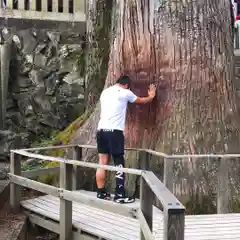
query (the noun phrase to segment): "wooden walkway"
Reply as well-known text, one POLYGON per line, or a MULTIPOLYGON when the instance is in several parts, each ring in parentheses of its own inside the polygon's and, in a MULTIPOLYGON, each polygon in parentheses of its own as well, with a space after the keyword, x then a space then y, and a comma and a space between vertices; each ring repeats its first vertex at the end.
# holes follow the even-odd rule
POLYGON ((202 155, 168 155, 148 149, 125 149, 129 151, 137 151, 139 160, 143 169, 121 168, 82 161, 83 149, 95 149, 95 146, 79 145, 68 145, 16 150, 11 150, 11 170, 9 177, 11 183, 10 206, 15 211, 19 211, 21 206, 29 217, 30 222, 59 234, 61 240, 90 240, 94 239, 117 240, 185 240, 240 240, 240 214, 226 214, 228 207, 227 181, 226 167, 227 159, 238 158, 240 154, 202 155), (172 179, 174 160, 189 157, 197 159, 205 157, 222 159, 219 163, 218 179, 217 214, 207 215, 185 216, 185 207, 181 203, 172 193, 173 184, 172 179), (79 190, 78 185, 83 167, 96 169, 100 168, 110 171, 121 171, 127 174, 136 174, 140 181, 140 199, 131 204, 118 204, 111 201, 100 200, 96 198, 96 193, 79 190), (38 169, 21 172, 21 158, 28 158, 59 162, 60 167, 38 169), (150 155, 164 158, 164 185, 149 169, 149 159, 150 155), (52 186, 36 181, 36 176, 45 175, 49 173, 59 174, 60 183, 59 187, 52 186), (21 201, 21 186, 47 194, 43 196, 21 201), (65 149, 68 154, 72 153, 72 159, 41 155, 45 151, 52 149, 65 149), (156 202, 158 206, 162 206, 163 212, 152 204, 156 202))
MULTIPOLYGON (((139 239, 139 234, 140 224, 138 220, 126 217, 106 211, 84 205, 79 203, 73 202, 73 214, 72 219, 73 226, 78 230, 80 230, 90 234, 94 234, 96 238, 99 238, 113 240, 132 240, 139 239)), ((207 215, 185 216, 185 240, 240 240, 240 214, 214 214, 212 215, 207 215)), ((30 213, 33 214, 37 214, 43 218, 47 218, 59 222, 60 201, 58 198, 48 195, 26 200, 21 202, 22 207, 30 213)), ((163 240, 163 221, 164 217, 161 211, 154 207, 153 210, 153 238, 157 240, 163 240)), ((130 208, 135 208, 136 210, 140 208, 140 202, 138 201, 125 207, 130 208)), ((88 195, 92 193, 83 191, 84 194, 88 195)))

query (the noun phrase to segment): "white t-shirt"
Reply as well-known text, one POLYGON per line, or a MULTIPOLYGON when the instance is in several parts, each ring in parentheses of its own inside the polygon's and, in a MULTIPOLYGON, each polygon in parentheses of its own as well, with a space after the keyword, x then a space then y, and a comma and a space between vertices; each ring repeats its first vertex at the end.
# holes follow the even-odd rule
POLYGON ((133 92, 128 89, 125 89, 120 87, 116 85, 114 85, 104 90, 101 95, 100 98, 101 111, 100 120, 98 125, 98 129, 103 129, 124 130, 125 124, 127 106, 128 102, 129 102, 133 103, 137 98, 137 97, 133 92))

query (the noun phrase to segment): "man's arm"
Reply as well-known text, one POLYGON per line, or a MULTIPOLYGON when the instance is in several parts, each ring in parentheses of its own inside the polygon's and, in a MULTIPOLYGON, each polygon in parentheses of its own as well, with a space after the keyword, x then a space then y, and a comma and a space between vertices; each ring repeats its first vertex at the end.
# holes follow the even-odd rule
POLYGON ((135 103, 144 104, 152 101, 156 94, 156 89, 155 85, 150 85, 149 88, 148 93, 148 97, 137 97, 136 100, 132 103, 135 103))
POLYGON ((144 104, 152 101, 154 97, 149 96, 147 97, 137 97, 137 99, 132 103, 135 103, 144 104))

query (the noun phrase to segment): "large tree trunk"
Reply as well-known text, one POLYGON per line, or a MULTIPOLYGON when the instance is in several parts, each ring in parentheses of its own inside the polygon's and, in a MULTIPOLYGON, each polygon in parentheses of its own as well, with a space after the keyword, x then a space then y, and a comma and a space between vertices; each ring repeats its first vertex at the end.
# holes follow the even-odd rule
MULTIPOLYGON (((214 153, 237 152, 239 144, 239 128, 237 124, 237 113, 234 87, 232 82, 233 78, 233 54, 231 17, 229 0, 181 0, 177 1, 171 0, 166 1, 150 0, 116 0, 114 7, 113 28, 113 38, 109 57, 108 72, 105 83, 105 88, 115 83, 116 79, 122 74, 128 74, 132 79, 132 89, 138 96, 146 96, 148 85, 154 82, 157 86, 157 95, 151 104, 141 105, 130 104, 127 116, 125 135, 127 147, 137 147, 150 148, 167 153, 214 153)), ((95 144, 95 134, 99 116, 99 105, 97 105, 94 112, 82 128, 77 133, 72 141, 87 144, 95 144), (87 136, 81 134, 84 129, 89 131, 87 136)), ((178 172, 177 176, 182 177, 181 173, 193 175, 199 170, 192 167, 192 174, 182 170, 178 172)), ((160 172, 159 162, 151 165, 156 172, 160 172)), ((181 161, 182 169, 190 166, 187 161, 181 161)), ((97 161, 96 154, 88 151, 87 157, 91 156, 97 161)), ((137 162, 129 161, 130 166, 137 166, 137 162)), ((191 165, 196 166, 194 161, 191 165)))

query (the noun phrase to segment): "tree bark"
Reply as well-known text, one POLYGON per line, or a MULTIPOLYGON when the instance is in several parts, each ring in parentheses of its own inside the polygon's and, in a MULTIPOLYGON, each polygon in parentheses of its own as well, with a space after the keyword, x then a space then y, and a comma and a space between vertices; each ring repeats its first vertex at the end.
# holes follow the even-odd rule
POLYGON ((87 1, 87 7, 88 11, 87 18, 87 56, 86 79, 86 105, 88 110, 94 108, 99 98, 100 94, 103 89, 106 77, 107 71, 109 54, 110 44, 110 40, 111 22, 113 0, 94 0, 92 1, 87 1))
MULTIPOLYGON (((167 153, 186 153, 193 154, 237 152, 239 144, 239 131, 235 92, 233 84, 233 54, 230 0, 202 0, 198 1, 190 0, 169 1, 147 0, 116 0, 114 7, 114 15, 112 19, 113 31, 113 39, 109 56, 108 70, 104 88, 111 86, 121 74, 128 74, 132 80, 131 90, 139 96, 146 96, 149 83, 154 83, 157 87, 157 94, 152 103, 143 105, 130 104, 127 115, 125 135, 126 141, 126 147, 133 147, 150 148, 167 153)), ((95 134, 100 112, 98 103, 93 113, 84 125, 76 134, 72 141, 87 144, 95 144, 95 134), (88 134, 84 136, 80 133, 85 129, 89 129, 88 134)), ((188 176, 194 176, 197 170, 195 161, 189 160, 193 173, 187 172, 188 176)), ((179 162, 179 168, 189 168, 188 160, 179 162)), ((96 152, 87 153, 86 157, 93 156, 96 161, 96 152)), ((152 165, 157 172, 160 163, 156 163, 152 165)), ((136 166, 136 163, 130 162, 129 166, 136 166)), ((174 174, 181 176, 181 170, 174 174)))

